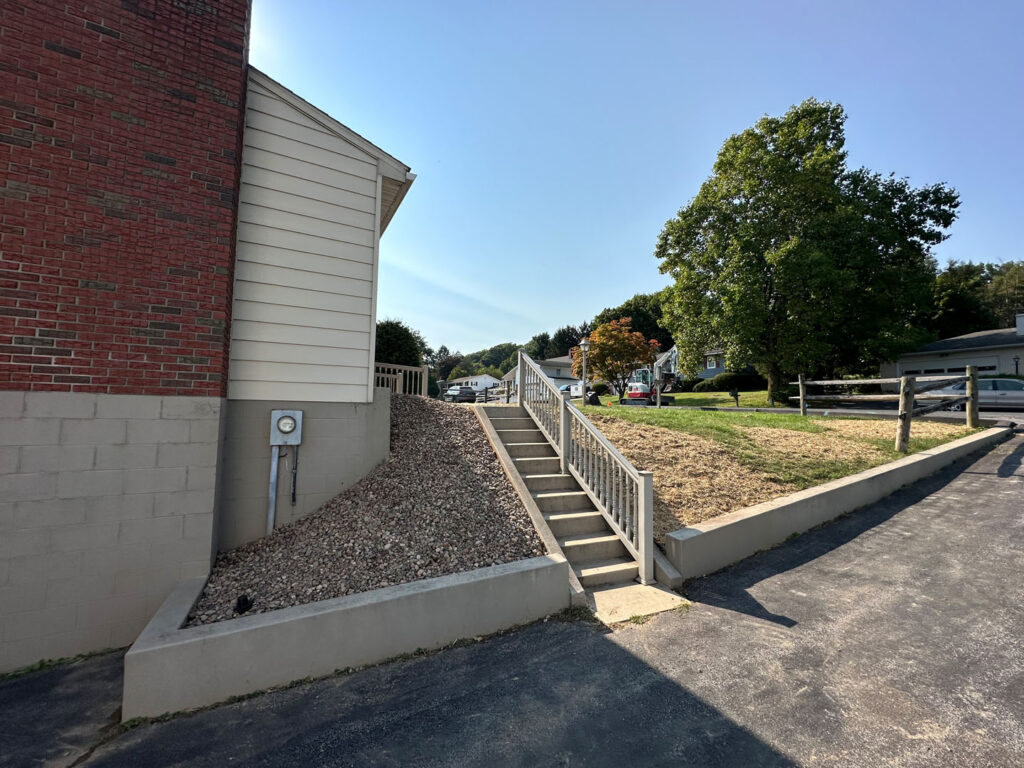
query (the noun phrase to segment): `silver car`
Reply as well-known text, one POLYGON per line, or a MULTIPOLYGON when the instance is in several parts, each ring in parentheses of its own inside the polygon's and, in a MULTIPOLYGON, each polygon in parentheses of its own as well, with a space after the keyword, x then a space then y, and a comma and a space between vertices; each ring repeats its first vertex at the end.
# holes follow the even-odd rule
MULTIPOLYGON (((984 378, 978 380, 978 389, 979 407, 984 408, 998 410, 1018 408, 1024 408, 1024 380, 1004 378, 984 378)), ((935 391, 944 394, 963 394, 966 389, 966 381, 935 391)), ((963 404, 951 406, 950 410, 962 410, 963 404)))

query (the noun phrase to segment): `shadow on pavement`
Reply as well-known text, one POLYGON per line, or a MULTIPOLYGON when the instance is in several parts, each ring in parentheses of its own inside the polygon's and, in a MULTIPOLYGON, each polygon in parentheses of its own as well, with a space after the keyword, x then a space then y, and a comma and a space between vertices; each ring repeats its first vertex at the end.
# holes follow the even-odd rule
POLYGON ((122 666, 123 652, 114 652, 0 681, 0 766, 69 765, 99 740, 102 730, 119 721, 122 690, 122 666))
POLYGON ((1020 473, 1021 466, 1024 461, 1024 444, 1020 444, 1014 451, 1007 455, 997 470, 998 477, 1011 477, 1020 473))
POLYGON ((537 766, 560 765, 615 766, 792 766, 793 762, 713 707, 612 641, 608 632, 590 624, 549 621, 476 644, 293 688, 166 722, 138 727, 100 749, 87 764, 93 766, 223 766, 230 760, 239 765, 348 766, 537 766))
POLYGON ((772 613, 748 592, 755 585, 771 577, 800 567, 855 539, 862 534, 888 520, 901 511, 919 502, 944 487, 978 457, 968 457, 953 464, 936 474, 899 491, 876 503, 846 515, 720 571, 692 582, 685 590, 686 597, 693 601, 744 614, 788 628, 797 624, 792 618, 772 613))

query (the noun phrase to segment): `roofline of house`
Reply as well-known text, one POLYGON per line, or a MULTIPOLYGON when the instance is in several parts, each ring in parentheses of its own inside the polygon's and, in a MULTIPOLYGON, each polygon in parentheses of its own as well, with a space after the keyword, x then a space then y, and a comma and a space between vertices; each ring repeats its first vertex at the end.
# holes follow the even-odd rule
POLYGON ((962 352, 971 352, 988 350, 1012 348, 1024 346, 1024 337, 1021 337, 1020 341, 1016 343, 989 345, 983 345, 942 349, 936 349, 903 353, 900 357, 917 356, 933 356, 937 354, 948 354, 962 352))

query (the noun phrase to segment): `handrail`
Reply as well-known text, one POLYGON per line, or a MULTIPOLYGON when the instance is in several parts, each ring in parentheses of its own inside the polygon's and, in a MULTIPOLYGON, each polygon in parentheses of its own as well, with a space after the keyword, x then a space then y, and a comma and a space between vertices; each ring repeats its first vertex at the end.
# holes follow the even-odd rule
POLYGON ((638 471, 578 408, 567 400, 530 357, 520 350, 517 377, 520 403, 533 418, 559 455, 563 472, 572 475, 591 499, 628 551, 638 561, 640 581, 645 584, 654 582, 653 546, 653 473, 638 471))
POLYGON ((429 366, 410 366, 377 362, 374 367, 374 376, 375 386, 390 389, 393 394, 411 394, 423 396, 428 396, 429 366))
POLYGON ((560 405, 562 398, 561 394, 548 377, 526 353, 519 350, 519 369, 517 373, 518 395, 519 401, 527 410, 550 441, 558 448, 561 425, 561 414, 560 405))

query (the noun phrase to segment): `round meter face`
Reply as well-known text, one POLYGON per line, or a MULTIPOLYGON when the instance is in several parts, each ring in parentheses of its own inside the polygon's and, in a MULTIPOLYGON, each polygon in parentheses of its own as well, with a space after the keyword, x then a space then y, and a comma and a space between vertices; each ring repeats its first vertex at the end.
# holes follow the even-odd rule
POLYGON ((291 434, 296 428, 296 421, 294 417, 286 415, 279 418, 277 422, 277 427, 280 432, 284 434, 291 434))

